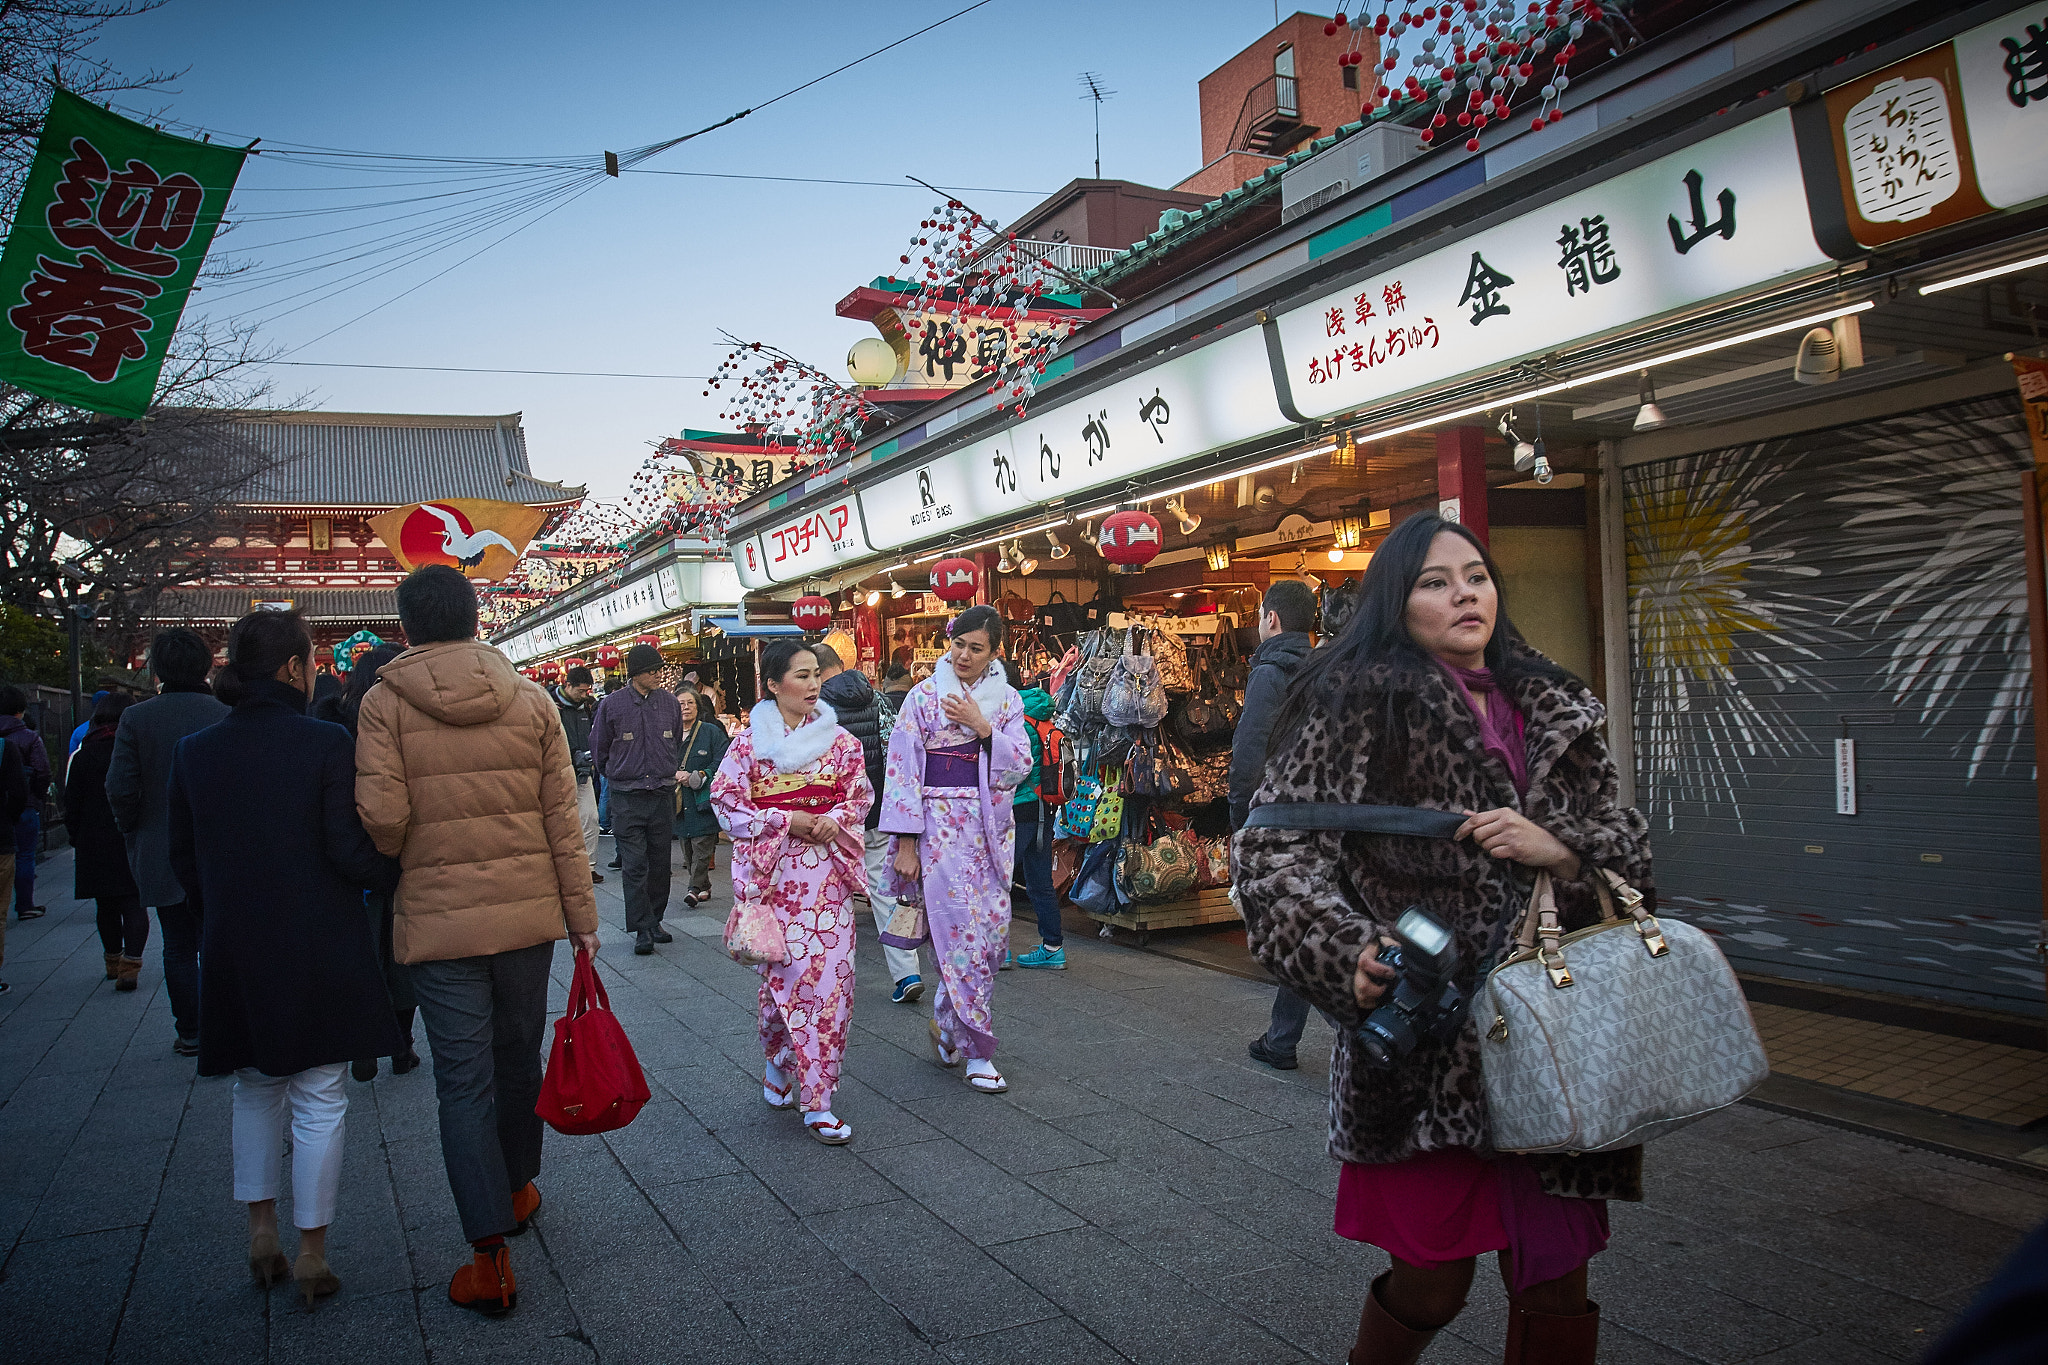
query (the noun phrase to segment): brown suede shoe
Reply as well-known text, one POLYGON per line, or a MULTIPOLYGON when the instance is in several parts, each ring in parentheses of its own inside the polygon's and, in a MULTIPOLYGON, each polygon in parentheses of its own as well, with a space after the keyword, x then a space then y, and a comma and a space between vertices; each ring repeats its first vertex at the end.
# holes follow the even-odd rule
POLYGON ((116 986, 117 991, 130 992, 135 991, 138 986, 139 974, 143 964, 140 959, 122 956, 119 960, 118 972, 116 986))
POLYGON ((488 1251, 473 1251, 473 1262, 458 1269, 450 1283, 448 1294, 450 1302, 488 1317, 500 1317, 514 1311, 517 1301, 517 1285, 509 1260, 509 1250, 502 1244, 488 1251))
POLYGON ((119 953, 104 954, 105 962, 105 980, 114 981, 118 979, 119 971, 123 958, 123 954, 119 953))
POLYGON ((542 1203, 542 1197, 535 1184, 530 1181, 513 1195, 513 1209, 517 1225, 509 1235, 521 1235, 527 1231, 533 1216, 542 1203))

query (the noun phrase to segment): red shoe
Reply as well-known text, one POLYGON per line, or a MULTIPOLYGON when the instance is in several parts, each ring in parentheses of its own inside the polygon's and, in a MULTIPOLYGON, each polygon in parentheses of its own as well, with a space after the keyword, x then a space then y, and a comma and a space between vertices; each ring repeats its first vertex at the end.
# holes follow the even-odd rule
POLYGON ((542 1197, 534 1183, 530 1181, 513 1195, 513 1209, 517 1227, 508 1235, 522 1235, 527 1231, 532 1217, 542 1203, 542 1197))
POLYGON ((472 1263, 459 1268, 450 1283, 448 1297, 450 1302, 488 1317, 501 1317, 513 1311, 517 1302, 517 1285, 509 1260, 509 1251, 502 1243, 489 1251, 475 1250, 472 1263))

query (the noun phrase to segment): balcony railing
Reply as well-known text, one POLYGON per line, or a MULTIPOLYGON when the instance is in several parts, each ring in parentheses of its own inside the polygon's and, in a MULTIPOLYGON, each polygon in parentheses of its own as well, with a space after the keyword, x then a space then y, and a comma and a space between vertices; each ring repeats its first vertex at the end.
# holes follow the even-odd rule
POLYGON ((1276 74, 1260 82, 1247 91, 1229 143, 1229 150, 1246 150, 1270 156, 1317 131, 1304 123, 1299 107, 1297 77, 1276 74))

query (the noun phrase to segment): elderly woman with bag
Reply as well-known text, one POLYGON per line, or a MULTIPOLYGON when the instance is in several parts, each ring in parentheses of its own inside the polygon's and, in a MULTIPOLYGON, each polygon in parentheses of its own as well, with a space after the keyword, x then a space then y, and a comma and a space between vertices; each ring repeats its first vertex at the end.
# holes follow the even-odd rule
POLYGON ((1605 711, 1584 685, 1526 644, 1509 621, 1494 563, 1471 531, 1429 513, 1405 521, 1376 552, 1344 632, 1296 675, 1248 827, 1237 836, 1238 885, 1254 953, 1275 977, 1341 1025, 1332 1073, 1331 1155, 1342 1161, 1335 1230, 1389 1251, 1393 1266, 1369 1288, 1351 1365, 1409 1365, 1464 1306, 1478 1255, 1496 1251, 1510 1295, 1507 1365, 1570 1365, 1594 1360, 1599 1308, 1586 1298, 1586 1261, 1607 1245, 1606 1199, 1640 1199, 1640 1150, 1523 1157, 1491 1149, 1476 1027, 1469 1015, 1377 1064, 1355 1033, 1389 994, 1397 972, 1379 959, 1405 909, 1418 906, 1450 933, 1468 999, 1522 912, 1534 873, 1548 871, 1567 928, 1599 918, 1595 882, 1607 871, 1646 888, 1650 869, 1644 819, 1617 803, 1617 777, 1600 731, 1605 711), (1301 802, 1432 809, 1465 817, 1450 840, 1308 828, 1257 819, 1259 806, 1301 802))
POLYGON ((733 910, 727 938, 732 949, 735 927, 751 917, 781 941, 763 951, 758 941, 746 957, 763 978, 759 993, 759 1033, 766 1058, 762 1096, 773 1109, 802 1106, 806 1127, 817 1140, 833 1146, 850 1142, 853 1129, 831 1111, 848 1032, 855 983, 852 896, 864 886, 862 826, 873 797, 860 742, 840 727, 832 708, 821 701, 818 658, 803 642, 784 639, 770 643, 760 655, 760 676, 769 695, 752 709, 747 726, 731 741, 711 783, 710 798, 720 824, 732 838, 733 910))
POLYGON ((1009 1087, 992 1060, 997 1046, 991 1004, 994 977, 1008 955, 1015 834, 1013 793, 1033 769, 1023 704, 995 660, 1005 629, 1000 615, 988 605, 964 610, 949 626, 951 648, 929 679, 911 688, 891 735, 881 830, 893 836, 894 890, 911 903, 925 905, 934 962, 940 981, 929 1026, 935 1060, 949 1068, 962 1064, 968 1085, 983 1093, 1001 1093, 1009 1087))
POLYGON ((711 900, 711 879, 720 827, 711 799, 710 784, 724 757, 730 742, 723 726, 711 712, 706 698, 698 689, 683 685, 676 692, 684 729, 678 743, 677 808, 674 825, 689 886, 683 898, 686 906, 694 907, 711 900))

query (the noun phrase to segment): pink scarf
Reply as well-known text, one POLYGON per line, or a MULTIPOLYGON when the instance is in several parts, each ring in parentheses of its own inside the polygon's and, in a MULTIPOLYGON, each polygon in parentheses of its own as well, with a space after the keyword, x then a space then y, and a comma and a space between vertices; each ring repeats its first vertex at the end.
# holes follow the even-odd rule
POLYGON ((1445 663, 1444 667, 1456 684, 1477 725, 1485 750, 1500 761, 1519 796, 1526 796, 1528 783, 1524 719, 1515 704, 1496 683, 1487 668, 1465 669, 1445 663), (1475 701, 1475 695, 1487 696, 1488 704, 1484 712, 1475 701))

